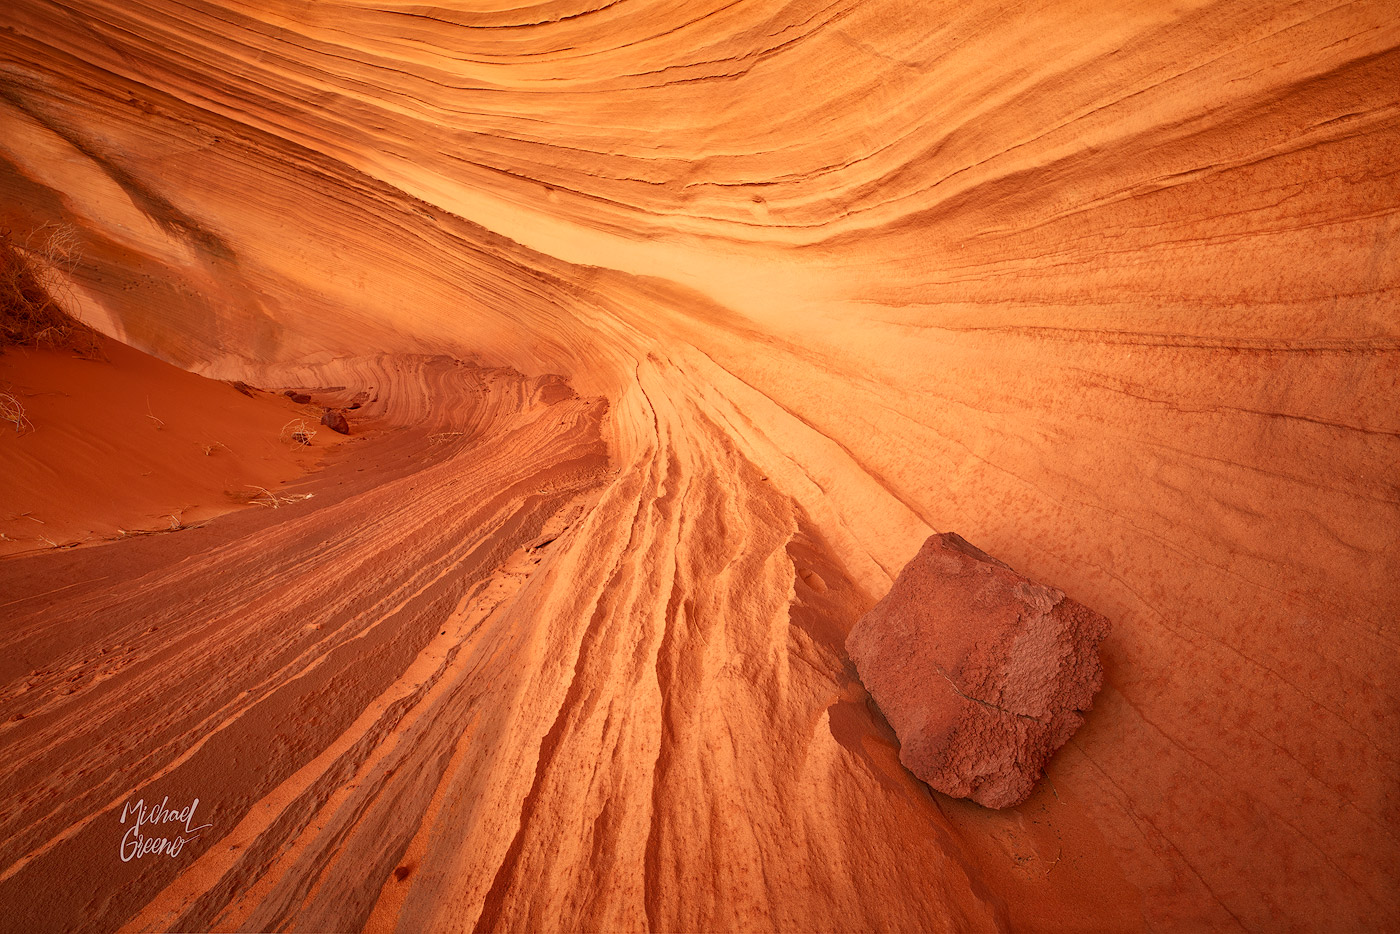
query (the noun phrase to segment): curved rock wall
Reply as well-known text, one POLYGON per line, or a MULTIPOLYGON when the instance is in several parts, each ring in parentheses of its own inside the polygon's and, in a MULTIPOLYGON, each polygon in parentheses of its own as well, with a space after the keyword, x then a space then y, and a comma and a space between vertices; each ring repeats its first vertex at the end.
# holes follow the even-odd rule
MULTIPOLYGON (((582 395, 606 395, 613 470, 567 560, 595 570, 560 592, 529 588, 509 638, 540 639, 558 673, 520 711, 489 708, 496 752, 458 746, 441 786, 406 823, 421 871, 337 900, 268 895, 317 871, 349 881, 356 859, 282 863, 224 919, 491 927, 757 928, 1058 926, 1365 927, 1397 923, 1397 620, 1400 603, 1400 318, 1400 24, 1387 3, 1271 3, 547 2, 539 4, 14 0, 0 14, 0 207, 12 228, 66 221, 82 233, 85 259, 70 283, 82 314, 112 334, 201 372, 233 378, 375 354, 448 353, 532 375, 565 374, 582 395), (1113 619, 1104 689, 1086 726, 1050 766, 1048 788, 1016 813, 996 816, 928 793, 900 769, 839 648, 845 633, 932 530, 949 530, 1113 619)), ((191 904, 191 882, 152 905, 191 904)))

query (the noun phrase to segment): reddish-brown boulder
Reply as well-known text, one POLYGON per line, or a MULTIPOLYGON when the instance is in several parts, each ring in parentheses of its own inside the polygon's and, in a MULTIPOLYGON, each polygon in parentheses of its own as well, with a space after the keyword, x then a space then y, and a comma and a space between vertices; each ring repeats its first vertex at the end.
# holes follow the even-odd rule
POLYGON ((1078 729, 1104 678, 1097 648, 1110 629, 1108 620, 1053 589, 1030 580, 951 533, 931 536, 901 572, 888 594, 856 624, 845 643, 862 679, 901 740, 900 758, 907 768, 937 790, 996 808, 1018 804, 1028 797, 1051 755, 1078 729))
POLYGON ((324 411, 320 421, 322 424, 328 427, 333 431, 343 434, 350 434, 350 428, 348 420, 343 411, 329 408, 324 411))

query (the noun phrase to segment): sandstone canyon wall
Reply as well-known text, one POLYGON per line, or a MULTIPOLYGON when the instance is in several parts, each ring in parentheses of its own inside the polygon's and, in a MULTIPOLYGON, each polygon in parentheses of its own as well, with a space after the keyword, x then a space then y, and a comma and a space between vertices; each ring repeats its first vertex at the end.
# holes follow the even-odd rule
POLYGON ((93 583, 82 553, 7 562, 7 702, 40 667, 41 634, 64 623, 96 641, 157 615, 191 641, 103 675, 101 710, 130 713, 72 747, 98 702, 65 695, 7 730, 0 896, 27 923, 65 928, 426 929, 1358 929, 1400 925, 1400 669, 1395 665, 1400 607, 1400 19, 1389 2, 1141 2, 408 2, 404 0, 9 0, 0 15, 0 224, 73 224, 85 257, 68 282, 79 314, 111 335, 195 371, 265 385, 375 387, 386 419, 419 439, 295 521, 243 520, 182 565, 178 538, 133 546, 122 576, 93 583), (1032 801, 1004 814, 934 795, 905 772, 843 653, 843 637, 933 530, 948 530, 1112 619, 1104 692, 1032 801), (216 809, 213 836, 162 866, 117 863, 114 803, 173 776, 216 809), (152 723, 144 669, 181 702, 152 723), (470 455, 425 440, 427 431, 489 441, 470 455), (392 632, 405 612, 423 632, 406 642, 392 632), (75 890, 75 866, 106 875, 75 890), (232 663, 275 643, 277 659, 232 663))

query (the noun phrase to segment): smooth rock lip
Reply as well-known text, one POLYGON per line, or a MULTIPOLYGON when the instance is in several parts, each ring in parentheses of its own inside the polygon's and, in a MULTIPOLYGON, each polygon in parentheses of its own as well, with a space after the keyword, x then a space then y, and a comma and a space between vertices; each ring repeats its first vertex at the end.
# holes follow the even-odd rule
POLYGON ((845 645, 864 683, 900 739, 900 761, 934 789, 997 809, 1018 804, 1028 798, 1052 754, 1080 728, 1104 677, 1097 647, 1111 629, 1108 620, 1050 587, 1032 581, 950 532, 931 536, 901 572, 890 590, 853 628, 845 645))

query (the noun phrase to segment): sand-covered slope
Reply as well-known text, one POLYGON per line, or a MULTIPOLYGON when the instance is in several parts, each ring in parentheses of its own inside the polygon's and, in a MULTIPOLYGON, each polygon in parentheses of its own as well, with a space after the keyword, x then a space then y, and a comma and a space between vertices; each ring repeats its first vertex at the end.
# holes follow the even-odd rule
POLYGON ((391 432, 296 509, 246 513, 195 532, 0 563, 0 760, 0 926, 286 929, 606 929, 1371 928, 1400 925, 1400 669, 1396 665, 1400 559, 1400 23, 1388 2, 1210 3, 479 3, 16 0, 0 11, 0 224, 72 224, 84 254, 68 282, 80 315, 114 336, 203 374, 267 385, 374 386, 391 432), (1034 799, 1000 814, 933 794, 902 770, 842 651, 845 634, 932 530, 947 530, 1111 618, 1104 693, 1034 799), (134 794, 202 799, 214 826, 176 860, 119 862, 120 805, 134 794))
POLYGON ((96 337, 89 352, 50 346, 8 348, 0 357, 0 390, 17 402, 24 414, 0 433, 0 467, 6 478, 0 494, 0 555, 88 545, 138 535, 181 530, 242 507, 273 504, 277 485, 300 477, 346 440, 345 436, 319 428, 320 408, 296 404, 285 396, 203 378, 104 337, 96 337), (291 433, 305 426, 308 444, 297 443, 291 433))

